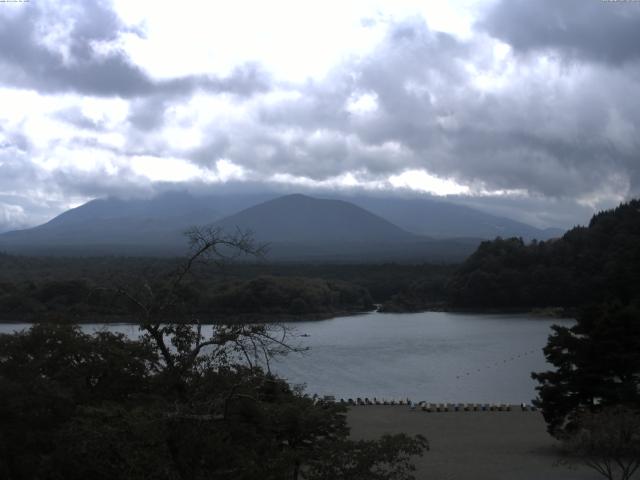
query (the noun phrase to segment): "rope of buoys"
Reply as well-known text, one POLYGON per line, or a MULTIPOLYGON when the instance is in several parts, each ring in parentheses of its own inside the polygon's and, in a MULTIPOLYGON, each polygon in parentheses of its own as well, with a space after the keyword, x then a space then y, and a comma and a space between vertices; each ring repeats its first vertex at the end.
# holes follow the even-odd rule
POLYGON ((348 406, 407 406, 414 410, 419 410, 429 413, 433 412, 437 413, 442 412, 510 412, 519 407, 522 412, 533 412, 537 411, 537 407, 523 402, 518 405, 502 403, 431 403, 424 401, 415 402, 409 399, 395 400, 378 399, 374 396, 372 400, 367 397, 347 398, 349 399, 341 398, 338 402, 331 396, 318 401, 330 403, 337 403, 348 406))
MULTIPOLYGON (((502 365, 510 361, 514 361, 519 358, 522 358, 528 355, 536 353, 536 349, 532 349, 522 353, 512 356, 507 359, 506 358, 502 360, 502 365)), ((463 376, 467 376, 471 375, 471 372, 464 372, 464 374, 462 373, 459 374, 454 378, 459 379, 463 376)), ((500 365, 500 361, 493 362, 493 367, 500 365)), ((492 365, 486 365, 483 369, 488 369, 492 368, 492 365)), ((482 369, 478 368, 475 372, 481 372, 482 369)))

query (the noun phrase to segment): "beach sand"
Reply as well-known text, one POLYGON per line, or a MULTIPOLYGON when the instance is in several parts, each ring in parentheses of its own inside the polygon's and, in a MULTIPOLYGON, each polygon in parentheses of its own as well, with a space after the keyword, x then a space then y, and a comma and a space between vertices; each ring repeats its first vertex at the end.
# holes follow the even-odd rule
POLYGON ((540 412, 524 412, 518 407, 509 412, 451 412, 429 413, 403 406, 358 406, 350 408, 348 416, 352 439, 374 439, 385 433, 423 434, 429 441, 431 450, 415 462, 417 467, 416 478, 422 480, 593 480, 601 478, 596 472, 581 465, 568 466, 558 463, 561 458, 557 448, 557 442, 547 434, 545 423, 540 412))

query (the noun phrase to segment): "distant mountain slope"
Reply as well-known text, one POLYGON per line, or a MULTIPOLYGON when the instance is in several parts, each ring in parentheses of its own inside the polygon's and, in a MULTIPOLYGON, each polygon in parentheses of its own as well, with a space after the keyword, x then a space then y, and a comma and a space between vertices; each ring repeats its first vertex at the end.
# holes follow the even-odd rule
POLYGON ((168 192, 149 199, 128 199, 110 198, 94 200, 63 213, 46 223, 34 228, 0 234, 0 251, 30 254, 76 255, 111 254, 144 255, 172 255, 184 252, 186 241, 182 232, 193 225, 216 224, 228 230, 238 227, 254 231, 258 240, 271 243, 270 258, 283 260, 354 261, 411 261, 460 261, 472 252, 482 239, 492 239, 499 235, 504 237, 545 238, 542 231, 518 222, 485 214, 469 208, 429 199, 346 197, 339 199, 319 199, 297 194, 276 198, 274 193, 215 193, 197 196, 184 192, 168 192))
POLYGON ((416 241, 417 236, 403 230, 390 222, 355 205, 341 200, 319 199, 297 194, 277 198, 249 208, 215 223, 229 232, 239 228, 252 231, 258 241, 316 245, 350 242, 381 243, 416 241))
POLYGON ((511 219, 490 214, 465 206, 429 198, 395 198, 353 197, 350 201, 392 222, 402 228, 413 233, 438 238, 470 237, 488 239, 493 239, 499 236, 504 238, 515 237, 521 237, 527 241, 532 239, 545 240, 561 236, 565 231, 556 228, 544 229, 539 229, 527 224, 511 219))
POLYGON ((480 239, 435 240, 407 232, 386 220, 366 210, 346 201, 329 199, 319 199, 297 194, 277 198, 249 208, 214 223, 228 232, 237 229, 252 231, 257 241, 269 243, 268 259, 280 261, 344 262, 424 261, 437 262, 458 262, 467 257, 479 245, 480 239))
POLYGON ((204 223, 210 224, 222 216, 214 206, 197 199, 186 193, 172 192, 147 199, 130 199, 110 198, 93 200, 79 207, 66 211, 45 224, 29 229, 8 232, 0 235, 0 247, 21 251, 35 249, 45 253, 65 253, 59 250, 80 248, 96 253, 109 253, 112 246, 138 246, 142 251, 144 247, 173 249, 185 243, 183 231, 190 226, 204 223))

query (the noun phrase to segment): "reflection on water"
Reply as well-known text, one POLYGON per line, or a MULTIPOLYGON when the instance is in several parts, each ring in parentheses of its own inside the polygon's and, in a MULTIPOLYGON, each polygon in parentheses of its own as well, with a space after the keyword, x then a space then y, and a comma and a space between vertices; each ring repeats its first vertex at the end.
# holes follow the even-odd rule
MULTIPOLYGON (((305 383, 310 393, 340 397, 373 397, 391 399, 407 398, 435 402, 528 402, 535 397, 534 383, 529 373, 547 368, 541 349, 545 345, 552 323, 571 324, 569 320, 547 319, 523 315, 486 315, 427 312, 415 314, 387 314, 373 313, 321 321, 291 324, 300 335, 299 342, 311 348, 306 354, 292 354, 273 363, 272 368, 292 383, 305 383)), ((90 332, 104 328, 131 336, 139 335, 137 327, 132 325, 91 325, 83 325, 84 330, 90 332)), ((0 333, 28 327, 24 324, 0 325, 0 333)))

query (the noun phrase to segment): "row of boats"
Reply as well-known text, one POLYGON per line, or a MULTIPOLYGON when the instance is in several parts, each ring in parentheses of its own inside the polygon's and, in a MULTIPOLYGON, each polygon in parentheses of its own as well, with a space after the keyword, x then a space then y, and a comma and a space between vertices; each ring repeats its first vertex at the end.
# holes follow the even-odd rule
MULTIPOLYGON (((378 399, 374 397, 371 399, 358 397, 356 398, 340 399, 337 403, 350 406, 385 405, 393 405, 408 406, 412 409, 428 412, 453 412, 464 411, 468 412, 475 411, 511 411, 518 408, 522 411, 537 411, 537 407, 523 402, 519 405, 514 405, 502 403, 487 403, 483 404, 479 403, 459 403, 455 404, 447 403, 429 403, 425 401, 413 402, 409 399, 394 400, 378 399)), ((321 401, 329 403, 336 403, 335 396, 325 396, 321 401)))

